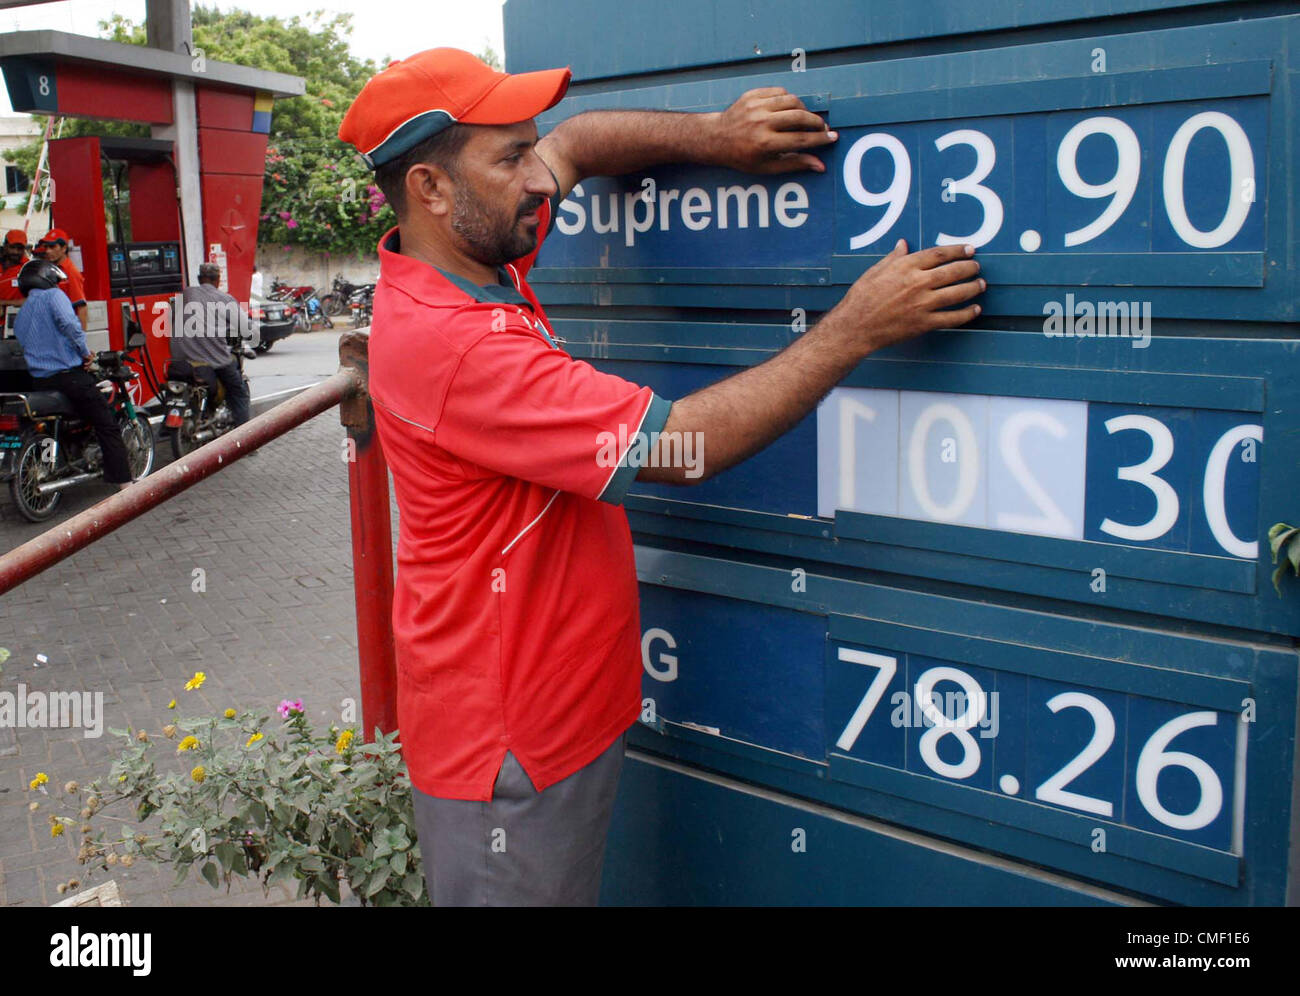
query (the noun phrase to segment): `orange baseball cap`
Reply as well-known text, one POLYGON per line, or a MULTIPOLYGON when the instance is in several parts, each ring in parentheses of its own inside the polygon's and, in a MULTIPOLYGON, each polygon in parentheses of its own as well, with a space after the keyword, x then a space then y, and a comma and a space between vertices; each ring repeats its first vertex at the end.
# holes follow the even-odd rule
POLYGON ((499 73, 468 52, 452 48, 435 48, 392 63, 368 81, 343 118, 338 138, 355 146, 372 169, 395 159, 423 141, 455 123, 478 125, 507 125, 531 119, 562 100, 572 75, 569 67, 516 74, 499 73))
POLYGON ((5 244, 17 244, 25 246, 27 243, 26 233, 22 230, 18 229, 11 229, 5 234, 4 241, 5 244))
POLYGON ((51 229, 39 242, 46 243, 62 242, 66 244, 70 242, 68 235, 61 228, 51 229))

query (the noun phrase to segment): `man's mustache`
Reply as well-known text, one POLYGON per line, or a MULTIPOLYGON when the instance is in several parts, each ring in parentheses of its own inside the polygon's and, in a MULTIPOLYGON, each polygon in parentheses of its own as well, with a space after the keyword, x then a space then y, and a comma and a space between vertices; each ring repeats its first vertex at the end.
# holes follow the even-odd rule
POLYGON ((518 213, 517 217, 520 218, 535 211, 540 208, 543 203, 545 203, 545 198, 539 197, 534 197, 525 202, 523 206, 518 213))

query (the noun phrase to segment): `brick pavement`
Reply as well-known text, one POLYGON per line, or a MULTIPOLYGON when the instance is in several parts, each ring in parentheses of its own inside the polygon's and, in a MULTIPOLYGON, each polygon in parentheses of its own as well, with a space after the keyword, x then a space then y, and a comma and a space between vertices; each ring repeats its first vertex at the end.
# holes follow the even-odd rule
MULTIPOLYGON (((346 467, 339 458, 343 433, 335 412, 327 412, 0 598, 0 645, 13 653, 0 676, 0 689, 103 691, 105 726, 158 729, 179 713, 215 715, 229 706, 272 709, 283 697, 302 698, 314 723, 337 722, 343 699, 359 700, 346 467), (198 669, 209 675, 202 689, 182 694, 182 685, 198 669), (206 592, 191 591, 192 570, 206 571, 206 592), (181 704, 175 713, 165 707, 173 697, 181 704), (38 653, 49 663, 34 667, 38 653)), ((75 861, 75 833, 51 839, 46 816, 53 800, 31 794, 26 786, 39 770, 49 774, 51 789, 107 773, 116 742, 110 735, 86 740, 82 730, 0 729, 0 905, 48 905, 58 900, 57 884, 85 874, 75 861), (35 797, 44 803, 36 813, 27 807, 35 797)), ((265 898, 256 883, 215 891, 196 877, 173 888, 173 871, 142 862, 114 874, 127 903, 138 905, 259 905, 291 902, 282 889, 265 898)), ((7 493, 0 497, 0 549, 10 549, 44 529, 17 519, 7 493)), ((70 491, 62 517, 74 514, 110 493, 100 485, 70 491)), ((170 449, 159 445, 161 464, 170 449)))

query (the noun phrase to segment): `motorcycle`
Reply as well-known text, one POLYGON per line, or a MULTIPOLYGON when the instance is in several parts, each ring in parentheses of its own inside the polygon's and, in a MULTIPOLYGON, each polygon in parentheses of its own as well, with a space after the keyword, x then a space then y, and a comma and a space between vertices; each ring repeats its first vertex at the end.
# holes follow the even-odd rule
POLYGON ((352 327, 357 328, 370 325, 375 284, 369 284, 357 288, 349 298, 348 306, 352 313, 352 327))
MULTIPOLYGON (((91 425, 76 414, 64 395, 56 391, 22 390, 0 394, 0 480, 7 480, 15 506, 23 517, 33 522, 45 521, 55 513, 67 488, 102 478, 102 450, 91 425)), ((125 444, 132 480, 139 480, 151 472, 155 457, 154 435, 146 415, 135 407, 130 391, 140 375, 126 364, 146 342, 143 332, 131 332, 125 350, 97 352, 91 371, 99 376, 98 386, 115 414, 125 444)))
MULTIPOLYGON (((163 423, 175 458, 179 460, 192 451, 234 428, 234 418, 227 399, 224 384, 217 382, 215 398, 209 398, 209 385, 194 375, 193 368, 189 361, 173 359, 168 362, 162 400, 165 413, 163 423)), ((247 387, 248 381, 244 373, 242 349, 236 344, 232 351, 241 377, 247 387)))
POLYGON ((293 286, 285 284, 277 278, 272 282, 271 300, 293 304, 297 309, 297 318, 300 331, 310 332, 319 326, 330 329, 334 328, 334 323, 323 307, 314 287, 309 285, 293 286))
POLYGON ((337 274, 334 279, 331 292, 325 295, 320 301, 327 316, 336 317, 345 313, 349 308, 350 302, 355 299, 357 293, 365 286, 354 284, 337 274))

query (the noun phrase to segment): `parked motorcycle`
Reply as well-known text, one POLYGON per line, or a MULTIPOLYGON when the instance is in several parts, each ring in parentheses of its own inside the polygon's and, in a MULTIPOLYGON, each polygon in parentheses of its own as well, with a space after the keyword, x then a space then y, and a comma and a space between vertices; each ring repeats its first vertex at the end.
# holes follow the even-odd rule
MULTIPOLYGON (((209 385, 194 375, 192 364, 185 360, 173 359, 168 362, 162 400, 165 413, 163 424, 175 457, 178 461, 192 451, 234 428, 233 414, 228 403, 224 385, 218 380, 215 398, 211 398, 209 385)), ((242 350, 236 347, 235 361, 246 386, 248 381, 244 373, 242 350)))
POLYGON ((357 288, 349 300, 348 305, 352 315, 352 327, 357 328, 370 325, 375 284, 369 284, 357 288))
POLYGON ((318 327, 333 329, 334 323, 323 307, 314 287, 308 285, 294 286, 288 285, 276 278, 272 282, 271 300, 286 302, 296 306, 299 331, 310 332, 318 327))
MULTIPOLYGON (((67 488, 102 478, 102 450, 91 425, 75 413, 65 396, 58 391, 24 390, 0 394, 0 480, 7 480, 15 506, 31 522, 43 522, 55 513, 67 488)), ((98 351, 92 371, 100 377, 98 385, 116 416, 125 443, 132 480, 140 480, 152 470, 155 456, 154 437, 147 417, 134 406, 130 388, 140 375, 125 364, 146 342, 143 332, 133 332, 124 351, 98 351)))
POLYGON ((334 279, 331 292, 323 297, 321 302, 326 314, 333 318, 348 312, 351 301, 364 285, 353 284, 341 275, 337 275, 334 279))

